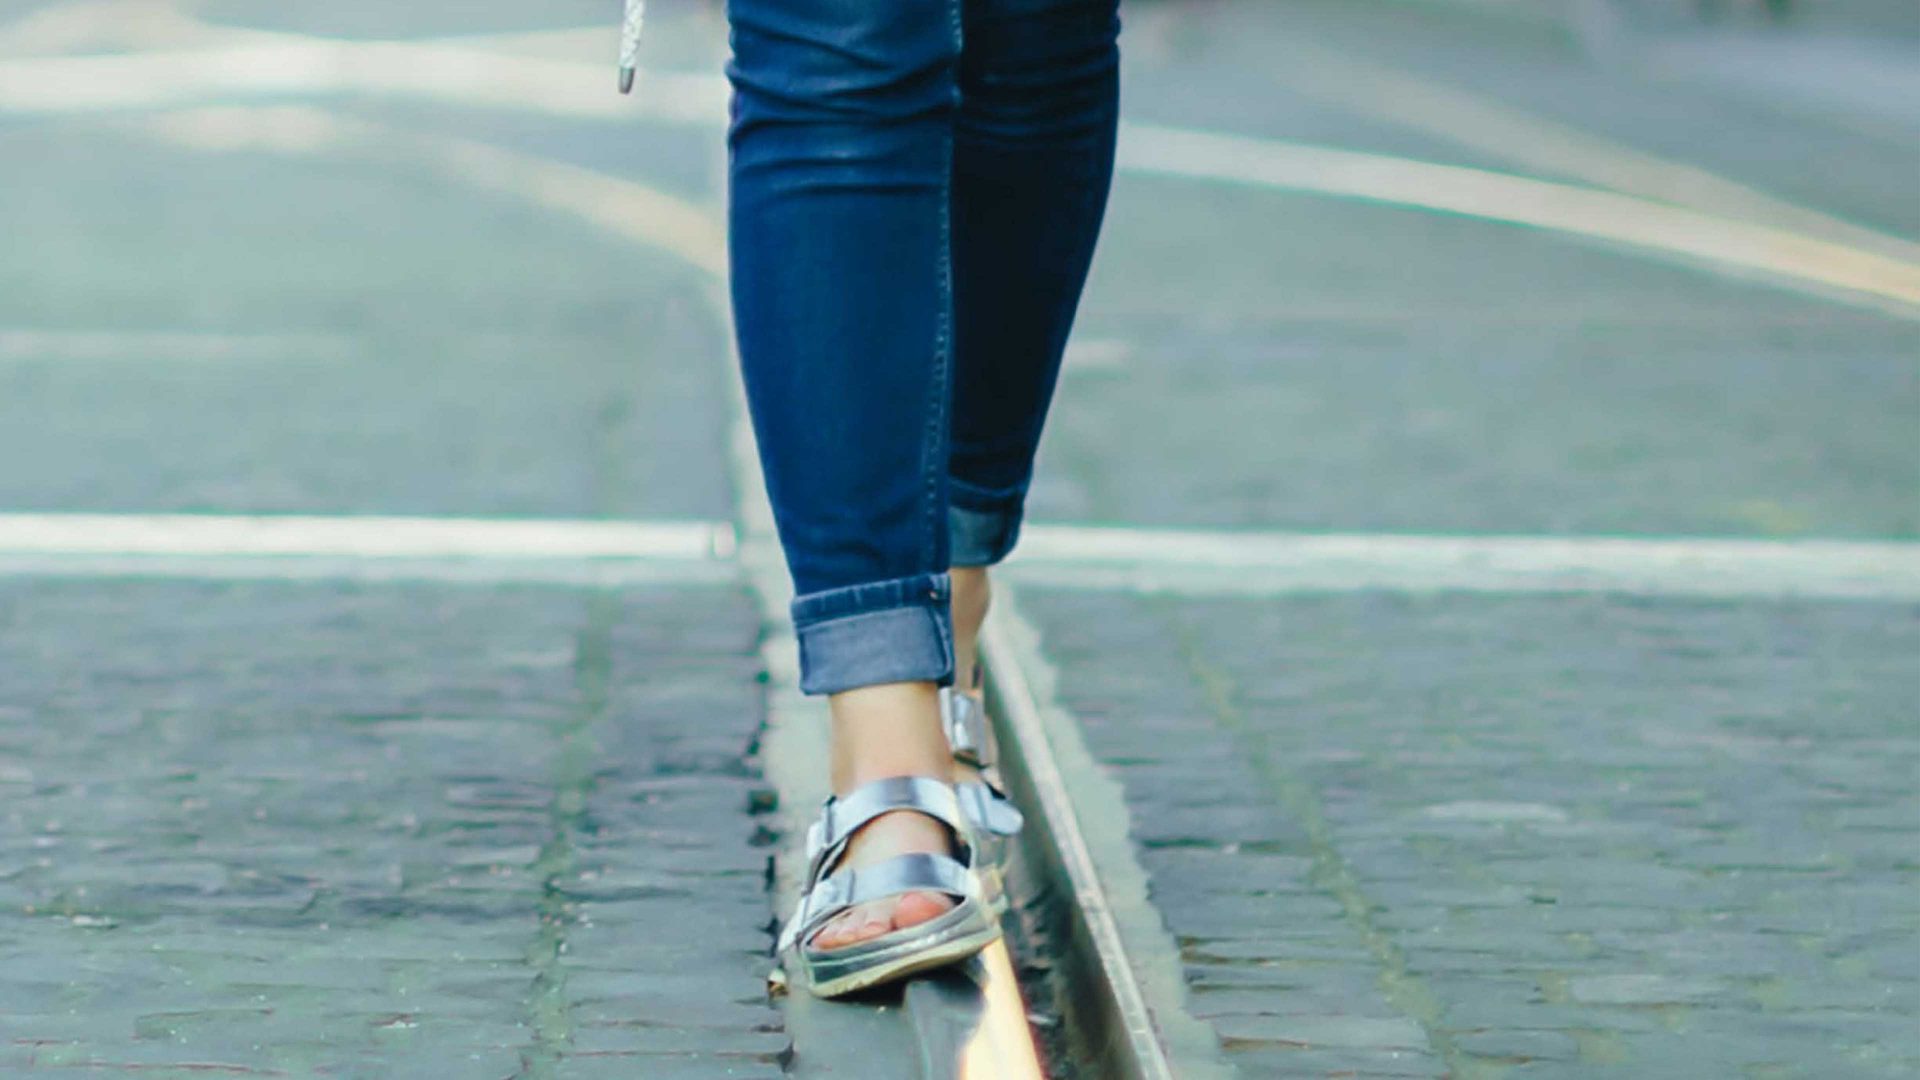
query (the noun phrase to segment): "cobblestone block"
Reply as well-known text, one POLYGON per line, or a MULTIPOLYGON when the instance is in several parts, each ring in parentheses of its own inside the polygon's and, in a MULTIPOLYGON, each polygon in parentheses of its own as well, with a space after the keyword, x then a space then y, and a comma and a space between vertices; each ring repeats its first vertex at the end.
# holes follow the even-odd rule
POLYGON ((1350 943, 1337 931, 1316 937, 1294 933, 1282 935, 1258 935, 1240 938, 1183 938, 1180 942, 1185 959, 1195 962, 1236 962, 1261 966, 1277 966, 1352 963, 1363 964, 1371 959, 1370 954, 1358 945, 1350 943))
POLYGON ((1267 1015, 1232 1013, 1212 1017, 1214 1026, 1224 1040, 1231 1042, 1261 1042, 1285 1044, 1310 1049, 1369 1049, 1419 1051, 1427 1046, 1427 1035, 1419 1024, 1402 1017, 1370 1017, 1347 1015, 1267 1015))
POLYGON ((785 1074, 780 1067, 755 1060, 731 1061, 702 1054, 644 1053, 607 1052, 570 1054, 561 1059, 555 1071, 558 1080, 634 1080, 638 1077, 663 1080, 777 1080, 785 1074))
POLYGON ((1271 980, 1240 987, 1223 986, 1217 981, 1195 981, 1189 1000, 1192 1013, 1206 1020, 1233 1016, 1302 1016, 1349 1015, 1365 1019, 1400 1020, 1385 1003, 1365 1005, 1378 985, 1365 970, 1315 970, 1309 968, 1276 974, 1271 980))
POLYGON ((1496 1033, 1476 1032, 1461 1033, 1454 1036, 1454 1044, 1464 1053, 1516 1064, 1531 1061, 1569 1061, 1578 1057, 1579 1042, 1570 1035, 1561 1032, 1516 1030, 1496 1033))
POLYGON ((1374 1051, 1330 1051, 1303 1049, 1246 1049, 1235 1052, 1234 1060, 1245 1076, 1253 1077, 1316 1077, 1339 1078, 1398 1077, 1444 1077, 1445 1067, 1438 1058, 1426 1053, 1402 1050, 1374 1051))
POLYGON ((1584 975, 1568 980, 1568 994, 1574 1002, 1583 1004, 1644 1006, 1678 1004, 1696 1002, 1723 995, 1725 986, 1708 980, 1681 978, 1649 974, 1629 974, 1625 975, 1584 975))

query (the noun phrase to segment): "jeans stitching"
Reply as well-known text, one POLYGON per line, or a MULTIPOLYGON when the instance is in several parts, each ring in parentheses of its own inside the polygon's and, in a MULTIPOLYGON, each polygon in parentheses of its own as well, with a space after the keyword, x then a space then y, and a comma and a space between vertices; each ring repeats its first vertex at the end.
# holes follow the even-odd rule
POLYGON ((810 625, 856 613, 908 607, 924 607, 929 596, 937 599, 943 590, 942 574, 919 573, 901 577, 854 584, 795 596, 789 605, 797 625, 810 625), (837 615, 819 616, 810 613, 814 609, 839 607, 844 603, 850 610, 837 615))
POLYGON ((952 173, 955 160, 955 128, 959 105, 959 70, 965 42, 960 0, 947 0, 947 13, 952 44, 950 109, 942 146, 943 159, 939 189, 937 275, 939 292, 928 428, 922 463, 926 490, 926 538, 923 548, 923 565, 939 569, 939 554, 946 537, 947 519, 940 485, 948 470, 948 415, 952 389, 953 304, 954 300, 951 240, 952 173))

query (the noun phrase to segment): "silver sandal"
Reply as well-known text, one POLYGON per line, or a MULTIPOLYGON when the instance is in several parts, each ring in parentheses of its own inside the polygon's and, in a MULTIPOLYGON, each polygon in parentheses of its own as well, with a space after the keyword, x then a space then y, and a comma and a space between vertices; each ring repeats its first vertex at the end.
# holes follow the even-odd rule
POLYGON ((963 810, 982 834, 983 855, 988 862, 1004 870, 1009 846, 1008 840, 1022 829, 1025 819, 1008 794, 988 778, 991 765, 986 715, 979 701, 949 685, 938 690, 943 726, 956 759, 981 771, 980 779, 956 783, 955 788, 963 810))
POLYGON ((775 951, 788 975, 819 997, 833 997, 967 959, 1001 936, 999 914, 1005 909, 997 874, 984 874, 976 864, 977 834, 963 813, 953 785, 931 777, 900 776, 871 781, 841 797, 829 796, 807 834, 808 888, 778 938, 775 951), (956 837, 961 856, 909 852, 868 866, 828 873, 843 855, 853 832, 883 812, 903 808, 915 810, 944 822, 956 837), (916 891, 942 891, 958 899, 954 908, 924 922, 835 949, 815 950, 807 944, 827 920, 857 903, 916 891))

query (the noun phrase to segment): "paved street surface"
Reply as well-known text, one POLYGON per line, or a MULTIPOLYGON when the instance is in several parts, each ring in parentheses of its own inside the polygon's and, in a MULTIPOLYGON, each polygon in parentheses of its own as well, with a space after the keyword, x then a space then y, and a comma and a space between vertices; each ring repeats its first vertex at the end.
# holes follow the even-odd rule
POLYGON ((1246 1075, 1453 1075, 1906 1076, 1920 1057, 1920 962, 1911 871, 1920 833, 1914 789, 1913 661, 1920 648, 1920 613, 1907 606, 1809 603, 1739 604, 1587 598, 1410 598, 1376 595, 1202 601, 1028 593, 1092 748, 1125 782, 1140 855, 1187 967, 1195 1012, 1211 1020, 1246 1075))
POLYGON ((776 1076, 787 1040, 761 989, 766 855, 748 812, 759 786, 740 758, 755 729, 757 611, 733 589, 650 590, 601 595, 392 587, 48 581, 5 585, 0 713, 6 807, 0 848, 2 1073, 144 1070, 139 1075, 187 1075, 236 1062, 261 1075, 433 1076, 776 1076))
MULTIPOLYGON (((1743 5, 1711 32, 1668 15, 1598 56, 1562 27, 1460 4, 1128 0, 1126 109, 1138 135, 1171 127, 1244 136, 1289 163, 1318 147, 1365 153, 1388 178, 1420 162, 1454 166, 1472 212, 1365 194, 1359 171, 1299 184, 1171 176, 1132 141, 1032 497, 1034 521, 1209 529, 1920 540, 1920 306, 1824 280, 1855 261, 1809 255, 1797 277, 1765 269, 1732 240, 1702 256, 1677 229, 1640 244, 1526 223, 1495 183, 1508 174, 1637 200, 1618 219, 1677 204, 1710 219, 1701 236, 1756 225, 1909 265, 1920 262, 1920 63, 1879 4, 1839 5, 1800 29, 1768 29, 1743 5)), ((771 791, 761 773, 761 608, 743 584, 618 587, 232 579, 214 558, 201 575, 137 580, 40 571, 0 578, 0 1075, 705 1078, 805 1072, 778 1001, 766 998, 771 791)), ((1189 1003, 1242 1076, 1895 1077, 1920 1071, 1919 608, 1898 602, 1357 593, 1216 598, 1036 587, 1022 594, 1092 751, 1125 785, 1135 849, 1188 976, 1189 1003)), ((701 77, 614 99, 607 3, 55 4, 0 1, 0 512, 377 514, 729 520, 727 352, 703 221, 719 210, 722 23, 694 0, 656 0, 643 57, 655 69, 701 77), (59 79, 33 57, 450 38, 498 57, 497 82, 374 55, 336 85, 189 84, 217 64, 59 79)))

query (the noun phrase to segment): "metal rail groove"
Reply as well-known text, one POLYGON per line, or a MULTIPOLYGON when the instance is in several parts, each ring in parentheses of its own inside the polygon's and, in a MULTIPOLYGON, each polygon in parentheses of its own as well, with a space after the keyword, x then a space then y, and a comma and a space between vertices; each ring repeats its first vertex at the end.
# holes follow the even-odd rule
POLYGON ((986 675, 988 707, 998 741, 999 769, 1011 793, 1028 815, 1021 841, 1028 864, 1050 879, 1066 899, 1068 931, 1054 960, 1073 993, 1063 995, 1068 1024, 1088 1075, 1117 1080, 1176 1080, 1173 1065, 1127 953, 1126 945, 1064 776, 1050 744, 1032 683, 1001 620, 989 619, 978 645, 986 675))

